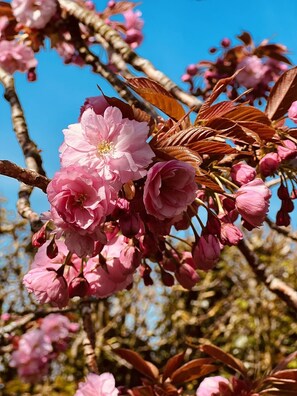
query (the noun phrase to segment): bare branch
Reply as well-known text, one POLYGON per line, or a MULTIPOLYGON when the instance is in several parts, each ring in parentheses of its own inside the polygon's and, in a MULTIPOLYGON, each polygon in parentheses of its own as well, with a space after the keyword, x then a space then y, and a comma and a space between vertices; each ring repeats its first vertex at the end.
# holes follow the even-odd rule
MULTIPOLYGON (((38 149, 35 143, 30 138, 22 107, 21 106, 20 102, 15 90, 14 81, 12 76, 1 68, 0 69, 0 81, 3 85, 5 90, 4 96, 11 106, 11 114, 14 131, 24 155, 27 168, 36 172, 44 176, 46 175, 42 165, 42 160, 38 149)), ((22 182, 19 192, 19 198, 17 204, 18 211, 21 216, 29 220, 33 233, 41 227, 42 223, 40 220, 39 215, 32 210, 30 204, 30 198, 33 188, 23 183, 22 182)))
POLYGON ((81 313, 83 324, 85 335, 85 339, 84 337, 83 344, 84 354, 86 359, 86 363, 90 372, 99 373, 96 356, 95 351, 95 341, 96 337, 91 315, 91 306, 87 303, 82 304, 81 313))
POLYGON ((26 184, 31 186, 40 188, 44 192, 46 193, 46 189, 49 181, 46 177, 32 170, 23 168, 7 160, 0 160, 0 174, 16 179, 26 184))
POLYGON ((266 218, 266 222, 269 226, 272 229, 276 231, 280 234, 296 242, 297 242, 297 234, 292 232, 286 228, 285 228, 278 226, 267 217, 266 218))
POLYGON ((185 92, 163 73, 155 68, 152 63, 148 61, 148 60, 137 55, 115 30, 110 27, 101 19, 99 15, 86 9, 76 2, 69 0, 58 0, 61 7, 63 9, 67 12, 103 38, 108 44, 112 50, 121 55, 122 59, 129 64, 133 66, 136 70, 141 71, 148 77, 162 85, 167 90, 172 93, 173 96, 189 107, 195 107, 199 108, 201 106, 201 102, 195 97, 185 92))
POLYGON ((292 309, 296 312, 297 310, 297 292, 284 282, 271 274, 267 274, 266 267, 263 263, 260 262, 257 256, 247 244, 243 239, 237 246, 238 248, 246 259, 251 268, 259 280, 264 283, 269 290, 276 295, 286 303, 288 307, 292 309))

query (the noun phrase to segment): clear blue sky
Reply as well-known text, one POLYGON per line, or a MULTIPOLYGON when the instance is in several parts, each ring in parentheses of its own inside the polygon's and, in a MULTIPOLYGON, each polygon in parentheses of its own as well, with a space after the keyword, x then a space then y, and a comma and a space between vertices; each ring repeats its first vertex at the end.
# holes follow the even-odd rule
MULTIPOLYGON (((145 22, 144 28, 145 40, 137 52, 152 61, 156 66, 178 83, 186 65, 204 59, 211 59, 208 51, 209 47, 217 45, 223 37, 229 37, 234 42, 234 37, 244 30, 250 31, 257 43, 266 38, 286 45, 290 51, 290 59, 297 65, 297 1, 293 0, 250 0, 246 2, 231 0, 144 0, 138 8, 142 11, 145 22)), ((86 97, 99 94, 96 85, 100 85, 106 94, 113 95, 113 90, 99 76, 91 74, 88 66, 82 69, 76 66, 65 66, 62 61, 55 52, 48 48, 37 55, 39 63, 38 70, 38 80, 33 83, 28 83, 24 74, 16 73, 16 87, 25 111, 31 136, 41 150, 48 176, 52 177, 54 173, 59 167, 58 149, 63 139, 62 129, 77 121, 80 107, 86 97)), ((11 128, 9 108, 2 96, 2 89, 0 86, 0 130, 1 136, 0 159, 8 159, 22 166, 24 161, 11 128)), ((16 181, 0 176, 0 195, 9 198, 9 208, 13 209, 16 199, 18 185, 16 181)), ((46 198, 43 193, 37 191, 33 193, 32 206, 37 211, 48 210, 46 198)), ((107 2, 96 0, 96 4, 98 11, 103 8, 107 2)))

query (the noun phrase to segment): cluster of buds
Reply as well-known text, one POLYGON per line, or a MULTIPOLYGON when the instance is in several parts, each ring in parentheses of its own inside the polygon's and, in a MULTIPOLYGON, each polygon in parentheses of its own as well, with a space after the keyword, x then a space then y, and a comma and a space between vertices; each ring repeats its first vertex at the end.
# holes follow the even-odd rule
POLYGON ((77 332, 79 328, 78 324, 71 322, 66 316, 59 314, 50 314, 46 317, 39 320, 36 327, 29 330, 20 337, 14 339, 13 343, 15 348, 10 361, 10 366, 17 369, 19 377, 24 381, 33 383, 41 379, 48 374, 50 362, 56 359, 59 353, 67 349, 70 338, 70 334, 77 332))
POLYGON ((186 72, 182 77, 182 80, 190 85, 190 92, 205 99, 209 96, 215 85, 220 79, 232 76, 235 72, 239 72, 227 88, 226 91, 227 96, 232 100, 236 99, 240 96, 239 100, 243 102, 248 101, 252 104, 256 99, 260 103, 262 99, 266 99, 271 89, 271 83, 276 81, 281 74, 287 69, 287 65, 291 63, 284 55, 287 51, 285 46, 278 44, 270 44, 266 39, 258 46, 255 45, 249 33, 245 32, 238 36, 242 44, 232 47, 231 42, 228 38, 224 38, 221 42, 219 48, 211 47, 210 54, 218 54, 216 61, 201 61, 196 64, 192 64, 187 67, 186 72))

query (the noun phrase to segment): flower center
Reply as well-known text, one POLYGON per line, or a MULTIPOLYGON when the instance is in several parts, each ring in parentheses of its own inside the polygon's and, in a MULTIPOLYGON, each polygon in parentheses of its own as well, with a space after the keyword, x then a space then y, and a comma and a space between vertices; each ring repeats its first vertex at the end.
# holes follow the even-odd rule
POLYGON ((113 150, 114 146, 112 142, 109 142, 104 140, 99 143, 97 147, 97 151, 99 155, 100 156, 104 156, 108 154, 113 150))
POLYGON ((84 201, 86 200, 87 196, 86 194, 79 194, 75 199, 75 204, 78 206, 83 206, 84 201))

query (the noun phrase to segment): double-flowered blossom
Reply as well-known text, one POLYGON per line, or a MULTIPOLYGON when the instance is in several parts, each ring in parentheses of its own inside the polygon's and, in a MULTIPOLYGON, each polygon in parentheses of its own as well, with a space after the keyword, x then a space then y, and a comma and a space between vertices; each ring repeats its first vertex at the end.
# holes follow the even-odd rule
POLYGON ((268 72, 269 68, 263 63, 259 57, 254 55, 245 57, 242 61, 238 63, 237 68, 238 70, 243 69, 237 74, 236 78, 237 82, 247 88, 253 88, 257 86, 263 80, 266 73, 268 72))
POLYGON ((213 377, 208 377, 203 380, 199 386, 196 392, 196 396, 220 396, 226 394, 224 393, 220 393, 229 388, 229 381, 225 378, 221 376, 215 376, 213 377))
POLYGON ((142 19, 140 18, 142 14, 140 11, 126 10, 123 14, 125 21, 126 34, 125 41, 134 49, 138 47, 141 43, 143 41, 143 37, 142 30, 144 23, 142 19))
POLYGON ((70 166, 75 164, 84 166, 95 169, 99 175, 111 183, 118 189, 125 183, 131 180, 137 180, 145 176, 147 172, 146 167, 151 163, 154 153, 146 141, 148 136, 148 127, 147 123, 123 118, 121 112, 118 108, 109 106, 105 110, 103 115, 97 115, 93 108, 88 108, 83 112, 80 123, 71 125, 64 131, 65 141, 60 148, 61 154, 61 162, 63 167, 70 166))
POLYGON ((256 175, 256 172, 254 168, 242 161, 241 161, 232 166, 230 175, 231 175, 232 180, 241 186, 242 185, 247 183, 255 179, 256 175))
POLYGON ((74 396, 117 396, 119 393, 118 389, 115 386, 115 380, 112 374, 108 373, 104 373, 100 375, 91 373, 86 376, 86 381, 79 383, 79 388, 76 392, 74 396))
POLYGON ((33 50, 29 47, 22 43, 15 40, 7 41, 9 40, 0 40, 0 66, 8 73, 12 74, 16 71, 27 72, 37 66, 37 60, 35 59, 33 50))
POLYGON ((236 207, 245 222, 252 228, 258 227, 263 224, 269 207, 269 201, 271 196, 271 192, 265 184, 261 179, 255 179, 239 188, 235 195, 235 201, 236 207))
POLYGON ((60 172, 57 172, 47 188, 47 193, 51 208, 50 214, 52 219, 57 227, 59 232, 65 236, 65 242, 69 250, 81 257, 85 255, 92 255, 96 254, 96 241, 105 242, 105 235, 101 227, 107 216, 113 211, 116 197, 115 191, 103 177, 99 176, 95 170, 90 168, 72 165, 66 168, 62 168, 60 172))
POLYGON ((195 169, 190 165, 181 161, 175 160, 170 161, 155 163, 150 169, 148 173, 144 188, 144 194, 143 198, 145 207, 147 213, 161 220, 170 219, 184 212, 187 208, 196 198, 197 186, 195 182, 195 169))
POLYGON ((12 9, 17 21, 23 25, 31 28, 40 29, 44 28, 57 11, 57 0, 12 0, 11 3, 12 9))

